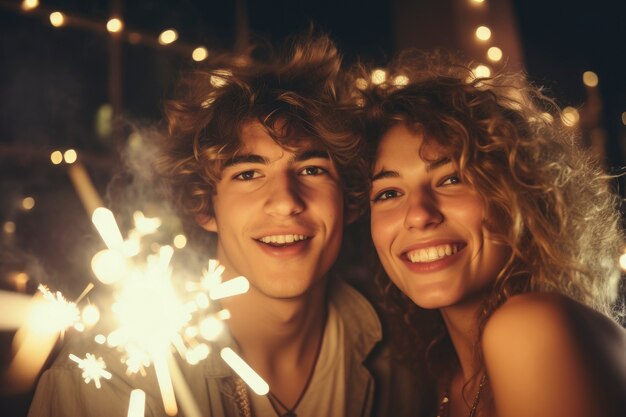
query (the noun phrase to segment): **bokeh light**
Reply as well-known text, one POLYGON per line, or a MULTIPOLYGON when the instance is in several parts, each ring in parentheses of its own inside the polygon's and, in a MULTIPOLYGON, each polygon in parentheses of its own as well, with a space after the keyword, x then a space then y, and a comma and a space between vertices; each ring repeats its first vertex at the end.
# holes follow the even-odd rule
POLYGON ((375 69, 372 71, 371 78, 372 83, 376 85, 379 85, 385 82, 387 78, 387 73, 385 70, 378 68, 380 69, 375 69))
POLYGON ((621 255, 619 259, 620 267, 621 265, 622 270, 626 271, 626 253, 625 253, 621 255))
POLYGON ((21 6, 23 10, 28 11, 33 9, 39 6, 39 0, 25 0, 22 2, 22 6, 21 6))
POLYGON ((492 61, 493 62, 499 62, 502 58, 503 54, 501 49, 499 47, 493 46, 488 49, 487 54, 488 59, 492 61))
POLYGON ((366 80, 363 78, 357 78, 355 81, 355 85, 358 89, 363 90, 364 90, 367 88, 368 84, 367 80, 366 80))
POLYGON ((405 86, 408 84, 409 80, 409 79, 407 76, 403 75, 398 75, 394 77, 392 83, 396 86, 405 86))
POLYGON ((622 112, 621 116, 621 120, 623 125, 626 125, 626 112, 622 112))
POLYGON ((490 39, 492 34, 490 29, 486 26, 480 26, 476 29, 475 34, 476 38, 482 41, 486 41, 490 39))
POLYGON ((580 116, 578 110, 572 107, 568 107, 570 106, 564 108, 562 112, 561 119, 563 124, 570 127, 574 126, 579 122, 580 116))
POLYGON ((63 161, 63 155, 61 151, 55 150, 57 151, 53 151, 50 156, 51 161, 54 165, 58 165, 59 164, 63 161))
POLYGON ((59 27, 63 25, 65 21, 65 16, 60 12, 56 11, 51 13, 49 17, 51 24, 55 27, 59 27))
POLYGON ((12 234, 15 233, 16 227, 15 223, 11 221, 8 221, 4 223, 3 228, 4 233, 8 234, 12 234))
POLYGON ((159 35, 158 41, 161 45, 165 45, 170 44, 174 42, 178 39, 178 32, 173 29, 168 29, 164 31, 159 35))
POLYGON ((69 149, 64 152, 63 156, 66 163, 71 164, 77 161, 77 152, 73 149, 69 149))
POLYGON ((185 247, 187 243, 187 239, 184 234, 179 234, 174 237, 173 243, 176 248, 181 249, 185 247))
POLYGON ((490 76, 491 75, 491 71, 489 67, 481 64, 481 65, 476 66, 473 71, 474 77, 477 78, 485 78, 490 76))
POLYGON ((205 60, 208 56, 208 51, 206 48, 202 47, 198 47, 193 50, 192 55, 192 59, 197 62, 199 62, 205 60))
POLYGON ((112 18, 107 22, 106 26, 108 31, 112 33, 116 33, 121 31, 123 28, 123 22, 118 18, 112 18))
POLYGON ((592 71, 585 71, 583 74, 583 82, 585 86, 590 87, 595 87, 598 85, 599 79, 596 73, 592 71))
POLYGON ((33 197, 27 196, 29 197, 25 197, 22 201, 22 208, 27 211, 33 209, 35 205, 35 200, 33 197))

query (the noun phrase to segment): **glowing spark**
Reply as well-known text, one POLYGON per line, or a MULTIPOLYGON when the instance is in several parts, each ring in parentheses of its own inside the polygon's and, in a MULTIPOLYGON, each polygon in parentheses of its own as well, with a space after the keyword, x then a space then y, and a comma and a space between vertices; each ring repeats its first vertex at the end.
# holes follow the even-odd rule
POLYGON ((53 294, 45 285, 39 285, 38 290, 43 294, 43 298, 48 301, 48 305, 44 307, 45 313, 38 318, 45 319, 43 324, 49 329, 54 329, 57 331, 62 331, 72 326, 76 327, 79 322, 80 317, 80 313, 75 303, 70 301, 67 301, 59 291, 53 294))
POLYGON ((123 243, 123 239, 120 231, 118 227, 113 213, 109 210, 103 207, 98 207, 93 212, 92 217, 92 221, 103 240, 109 249, 120 249, 123 243))
POLYGON ((226 347, 221 350, 220 355, 225 362, 229 365, 256 394, 261 395, 266 395, 269 391, 269 386, 249 365, 230 348, 226 347))
POLYGON ((158 383, 166 413, 171 416, 175 416, 178 412, 178 407, 177 407, 171 378, 167 363, 166 355, 160 354, 156 354, 153 358, 154 365, 158 383))
POLYGON ((85 359, 82 359, 72 354, 68 355, 70 359, 78 364, 79 368, 83 370, 82 377, 87 384, 93 380, 97 389, 101 388, 100 378, 111 379, 112 376, 110 372, 106 371, 106 366, 103 359, 87 352, 85 359))
POLYGON ((217 286, 210 290, 210 295, 211 299, 215 300, 241 294, 247 292, 249 288, 249 282, 244 276, 239 276, 223 283, 217 286))
POLYGON ((136 230, 142 235, 146 235, 151 234, 156 232, 161 225, 161 219, 156 217, 154 218, 149 218, 145 217, 141 211, 135 211, 133 214, 133 218, 136 230))
POLYGON ((127 417, 145 417, 145 392, 140 389, 135 389, 131 391, 129 403, 129 407, 127 417))

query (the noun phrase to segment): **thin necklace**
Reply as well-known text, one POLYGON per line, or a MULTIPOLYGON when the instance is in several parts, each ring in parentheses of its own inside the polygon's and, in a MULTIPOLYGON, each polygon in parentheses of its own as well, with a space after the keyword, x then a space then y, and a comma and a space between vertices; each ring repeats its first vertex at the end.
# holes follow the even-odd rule
MULTIPOLYGON (((468 417, 475 417, 480 400, 482 392, 487 380, 487 375, 483 374, 480 381, 478 389, 470 410, 468 417)), ((437 417, 448 417, 449 409, 449 401, 450 401, 448 393, 444 392, 440 403, 437 417)))
POLYGON ((319 341, 312 366, 304 386, 292 408, 288 407, 270 390, 267 395, 271 406, 276 413, 278 417, 297 417, 295 411, 302 400, 311 382, 321 350, 323 340, 324 332, 326 325, 326 320, 323 320, 322 333, 319 341), (284 410, 282 413, 279 409, 279 406, 284 410))

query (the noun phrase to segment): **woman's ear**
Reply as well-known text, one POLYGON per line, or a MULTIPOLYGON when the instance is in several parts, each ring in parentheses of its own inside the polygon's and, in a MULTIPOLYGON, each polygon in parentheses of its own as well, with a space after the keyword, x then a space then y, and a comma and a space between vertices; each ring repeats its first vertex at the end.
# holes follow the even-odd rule
POLYGON ((204 214, 199 214, 195 216, 195 218, 196 222, 204 229, 210 232, 217 232, 217 226, 216 221, 214 216, 212 216, 204 214))

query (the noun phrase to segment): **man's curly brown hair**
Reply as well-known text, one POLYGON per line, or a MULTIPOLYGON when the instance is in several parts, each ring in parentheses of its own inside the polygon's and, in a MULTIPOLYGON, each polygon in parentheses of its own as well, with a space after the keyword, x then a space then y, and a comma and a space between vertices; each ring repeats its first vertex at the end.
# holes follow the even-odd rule
POLYGON ((284 50, 276 52, 271 48, 254 47, 247 55, 224 55, 211 58, 206 65, 183 76, 178 85, 178 97, 165 103, 168 134, 161 146, 163 155, 156 167, 167 181, 188 233, 199 235, 195 218, 213 215, 212 198, 224 164, 231 160, 241 148, 240 135, 243 127, 250 122, 259 122, 277 143, 286 148, 294 147, 305 138, 317 141, 336 165, 342 181, 348 212, 362 207, 366 196, 362 182, 366 176, 367 168, 362 158, 357 158, 360 144, 349 119, 341 110, 335 90, 341 65, 341 58, 334 44, 327 36, 307 34, 292 40, 284 50))

